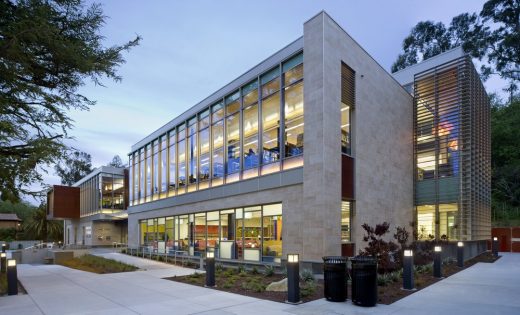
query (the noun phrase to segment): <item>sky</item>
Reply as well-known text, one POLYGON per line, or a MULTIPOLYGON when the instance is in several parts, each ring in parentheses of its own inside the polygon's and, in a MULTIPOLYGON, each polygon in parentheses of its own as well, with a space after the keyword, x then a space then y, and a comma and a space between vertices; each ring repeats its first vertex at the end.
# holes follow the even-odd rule
MULTIPOLYGON (((141 44, 124 55, 126 62, 117 71, 123 78, 122 82, 103 81, 104 87, 88 83, 79 91, 98 103, 88 111, 76 111, 69 113, 75 122, 70 134, 74 139, 69 144, 92 155, 92 162, 95 167, 109 163, 114 155, 119 155, 127 164, 130 147, 137 142, 288 44, 303 35, 303 23, 324 9, 340 25, 388 71, 401 50, 402 41, 417 22, 426 20, 441 21, 448 25, 452 17, 464 12, 479 12, 485 0, 389 1, 311 1, 307 0, 293 1, 264 0, 260 1, 152 1, 112 0, 101 2, 107 19, 102 31, 107 46, 123 43, 134 38, 137 34, 143 37, 141 44)), ((503 84, 496 79, 485 83, 488 92, 500 91, 503 84)), ((47 184, 59 184, 59 178, 51 172, 44 178, 47 184)))

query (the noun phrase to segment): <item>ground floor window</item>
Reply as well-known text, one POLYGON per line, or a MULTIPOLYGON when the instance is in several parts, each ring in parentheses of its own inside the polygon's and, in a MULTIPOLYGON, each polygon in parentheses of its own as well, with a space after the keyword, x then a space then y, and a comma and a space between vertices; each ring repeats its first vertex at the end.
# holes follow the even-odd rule
POLYGON ((146 219, 139 222, 140 232, 140 244, 145 250, 156 253, 165 253, 169 255, 185 255, 204 256, 206 251, 213 251, 216 257, 224 259, 235 259, 251 261, 280 262, 282 255, 282 204, 261 205, 207 212, 201 212, 176 216, 146 219))
POLYGON ((445 203, 447 204, 431 205, 423 205, 417 206, 417 230, 418 238, 423 240, 426 239, 432 239, 437 238, 455 240, 457 239, 457 227, 456 220, 458 212, 458 207, 457 203, 445 203), (436 222, 437 212, 438 214, 438 228, 436 222))
POLYGON ((350 201, 342 201, 341 206, 341 239, 342 243, 347 243, 351 242, 351 212, 352 202, 350 201))

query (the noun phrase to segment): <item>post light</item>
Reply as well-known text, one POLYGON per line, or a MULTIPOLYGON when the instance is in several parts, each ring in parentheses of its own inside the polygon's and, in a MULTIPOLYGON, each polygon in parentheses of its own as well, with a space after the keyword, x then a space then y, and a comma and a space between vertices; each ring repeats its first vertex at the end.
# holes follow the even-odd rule
POLYGON ((213 251, 210 251, 206 252, 206 282, 205 286, 208 287, 214 287, 215 285, 215 260, 214 253, 213 251))
POLYGON ((10 260, 7 260, 7 277, 8 291, 8 295, 17 295, 18 293, 18 284, 17 273, 16 260, 12 259, 8 259, 10 260))
POLYGON ((414 290, 414 282, 413 261, 413 251, 411 250, 404 250, 403 267, 403 289, 406 290, 414 290))
POLYGON ((493 237, 492 246, 492 253, 494 257, 498 257, 498 237, 493 237))
POLYGON ((7 245, 4 243, 2 243, 2 252, 5 253, 6 251, 7 245))
POLYGON ((457 266, 461 268, 465 267, 464 266, 464 243, 462 242, 458 242, 457 245, 457 266))
POLYGON ((442 272, 441 267, 442 269, 441 260, 441 256, 442 250, 441 246, 435 246, 434 249, 434 259, 433 272, 433 276, 436 278, 442 278, 442 272))
POLYGON ((7 254, 3 252, 1 253, 0 254, 0 272, 2 273, 6 273, 7 261, 7 254))
POLYGON ((288 293, 287 302, 293 304, 297 304, 301 302, 300 299, 299 275, 299 254, 287 254, 287 275, 288 293))

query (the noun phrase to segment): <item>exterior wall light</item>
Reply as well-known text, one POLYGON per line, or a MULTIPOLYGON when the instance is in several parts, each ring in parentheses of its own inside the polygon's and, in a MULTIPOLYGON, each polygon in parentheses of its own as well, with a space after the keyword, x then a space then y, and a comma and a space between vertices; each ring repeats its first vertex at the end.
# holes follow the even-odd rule
POLYGON ((287 303, 296 304, 301 303, 300 298, 299 275, 299 254, 287 254, 287 281, 288 287, 287 303))
POLYGON ((0 254, 0 272, 2 273, 6 273, 7 261, 7 254, 3 252, 1 253, 0 254))
POLYGON ((434 259, 433 272, 433 276, 436 278, 442 278, 442 272, 441 267, 442 269, 441 258, 442 250, 441 246, 435 246, 434 249, 434 259))
POLYGON ((414 275, 413 268, 414 270, 413 263, 413 251, 411 250, 404 250, 403 267, 403 289, 406 290, 414 290, 414 275))
POLYGON ((7 260, 7 275, 8 295, 17 295, 18 293, 18 284, 17 273, 16 260, 12 259, 8 259, 10 260, 7 260))
POLYGON ((208 287, 215 287, 215 256, 213 251, 208 251, 206 254, 206 282, 205 286, 208 287))
POLYGON ((457 266, 461 268, 465 267, 464 266, 464 243, 462 242, 458 242, 457 245, 457 266))

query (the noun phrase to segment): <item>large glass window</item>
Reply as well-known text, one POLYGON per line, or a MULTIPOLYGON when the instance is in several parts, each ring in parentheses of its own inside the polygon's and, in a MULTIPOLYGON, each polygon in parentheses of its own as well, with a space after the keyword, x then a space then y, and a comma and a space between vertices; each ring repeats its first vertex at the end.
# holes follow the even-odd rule
POLYGON ((435 238, 435 216, 436 218, 435 211, 435 205, 422 205, 417 207, 417 228, 418 238, 422 240, 427 239, 431 239, 435 238))
POLYGON ((263 261, 270 262, 279 262, 282 256, 282 204, 274 204, 272 205, 267 205, 263 206, 263 242, 262 246, 263 254, 263 261))
POLYGON ((160 175, 161 185, 160 187, 161 197, 167 196, 164 194, 166 193, 168 188, 167 175, 168 170, 167 161, 168 163, 167 139, 166 135, 165 135, 161 137, 161 147, 160 160, 161 158, 160 167, 161 172, 160 175))
POLYGON ((264 100, 262 103, 262 115, 263 133, 262 137, 263 155, 262 162, 265 164, 278 161, 280 157, 279 142, 280 106, 280 97, 278 91, 277 93, 264 100))
POLYGON ((178 139, 177 148, 178 174, 177 189, 178 187, 177 194, 181 194, 185 192, 185 188, 187 184, 186 177, 187 172, 186 163, 186 147, 185 134, 186 132, 184 124, 178 128, 177 141, 178 139))
POLYGON ((240 171, 240 133, 239 122, 240 114, 236 113, 226 118, 226 124, 227 146, 227 174, 232 174, 240 171))
MULTIPOLYGON (((259 161, 258 131, 258 108, 257 104, 253 104, 255 105, 250 106, 244 110, 243 119, 244 139, 243 150, 244 166, 244 170, 247 170, 258 167, 259 161)), ((254 173, 248 172, 248 176, 243 177, 250 177, 257 174, 257 172, 254 173)))
POLYGON ((124 177, 119 175, 113 175, 113 200, 112 204, 114 209, 122 210, 125 209, 124 195, 125 191, 124 182, 124 177))
POLYGON ((160 141, 156 140, 153 143, 153 192, 152 190, 153 198, 154 200, 158 198, 159 188, 160 183, 159 178, 159 142, 160 141))
POLYGON ((145 154, 144 149, 143 147, 140 151, 139 172, 139 197, 140 203, 143 203, 145 200, 145 154))
POLYGON ((285 112, 285 156, 290 157, 303 154, 304 134, 304 123, 303 90, 303 82, 300 82, 285 89, 285 104, 284 108, 285 112))
POLYGON ((190 224, 189 220, 188 215, 180 215, 178 221, 178 227, 177 229, 179 232, 178 246, 179 250, 187 252, 189 251, 190 243, 189 236, 190 238, 190 224))
POLYGON ((197 161, 198 153, 197 140, 196 117, 189 122, 190 126, 189 126, 188 149, 188 191, 192 191, 196 190, 197 186, 197 161))
POLYGON ((101 175, 102 187, 101 189, 102 193, 102 208, 105 209, 112 209, 113 207, 113 180, 112 175, 108 174, 103 174, 101 175))
POLYGON ((176 151, 176 135, 174 131, 169 132, 169 187, 169 196, 173 196, 175 193, 177 180, 176 171, 176 162, 177 158, 176 151))
POLYGON ((341 237, 342 243, 346 243, 351 241, 351 204, 353 204, 349 201, 342 201, 341 206, 341 237))
POLYGON ((341 137, 342 152, 346 154, 351 154, 351 114, 354 108, 355 104, 355 73, 353 69, 346 65, 347 64, 342 63, 341 70, 341 131, 342 139, 341 137))
POLYGON ((204 257, 204 253, 206 252, 207 243, 206 242, 206 213, 196 213, 195 216, 195 221, 194 230, 195 234, 194 253, 196 256, 200 256, 204 257))
POLYGON ((134 160, 134 173, 133 175, 134 179, 133 184, 134 182, 134 199, 133 204, 138 204, 139 200, 141 194, 139 184, 139 156, 138 152, 135 152, 133 162, 134 160))
POLYGON ((152 147, 149 143, 146 147, 146 201, 150 201, 153 193, 152 180, 152 147))
POLYGON ((213 211, 207 213, 206 221, 207 223, 207 251, 211 251, 215 252, 215 257, 219 257, 218 253, 219 245, 219 211, 213 211))
POLYGON ((261 261, 261 252, 262 248, 261 244, 262 238, 262 220, 261 207, 257 206, 253 207, 244 208, 244 218, 243 245, 243 254, 244 260, 257 261, 261 261))
POLYGON ((222 120, 212 125, 212 145, 213 149, 212 158, 213 167, 212 174, 212 186, 220 185, 223 183, 224 171, 224 152, 223 154, 224 132, 223 121, 222 120))
POLYGON ((206 129, 200 131, 199 134, 200 147, 199 152, 200 150, 199 183, 199 189, 203 189, 209 187, 210 167, 210 143, 209 128, 204 128, 206 129))
POLYGON ((235 220, 235 213, 234 208, 230 210, 222 210, 220 213, 220 226, 221 226, 219 235, 220 239, 219 248, 219 258, 231 259, 235 258, 235 230, 234 226, 235 220))

